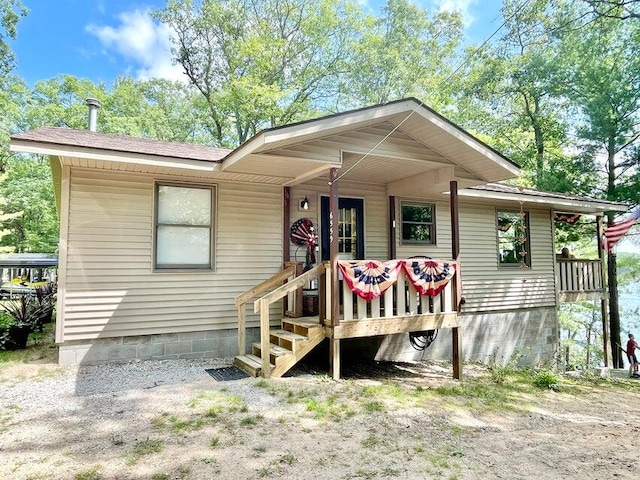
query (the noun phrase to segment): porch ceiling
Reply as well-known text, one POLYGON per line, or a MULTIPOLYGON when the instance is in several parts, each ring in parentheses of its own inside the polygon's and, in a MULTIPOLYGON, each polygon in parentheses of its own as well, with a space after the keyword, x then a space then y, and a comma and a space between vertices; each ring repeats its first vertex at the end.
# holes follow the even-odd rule
MULTIPOLYGON (((512 162, 434 112, 412 99, 364 109, 261 132, 226 157, 222 165, 222 172, 261 175, 267 174, 289 179, 285 184, 293 185, 317 177, 324 176, 330 168, 338 168, 338 175, 342 178, 363 182, 390 185, 410 179, 444 184, 451 180, 461 180, 465 186, 501 180, 518 175, 519 169, 512 162)), ((404 190, 403 183, 397 187, 404 190)))

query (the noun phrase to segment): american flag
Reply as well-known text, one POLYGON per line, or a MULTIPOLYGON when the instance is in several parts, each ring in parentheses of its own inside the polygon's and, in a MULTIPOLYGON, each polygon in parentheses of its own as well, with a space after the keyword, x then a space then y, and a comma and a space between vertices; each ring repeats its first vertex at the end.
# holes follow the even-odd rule
POLYGON ((615 246, 617 242, 621 240, 640 217, 640 206, 631 212, 630 216, 624 220, 609 225, 604 229, 603 238, 603 248, 608 252, 615 246))

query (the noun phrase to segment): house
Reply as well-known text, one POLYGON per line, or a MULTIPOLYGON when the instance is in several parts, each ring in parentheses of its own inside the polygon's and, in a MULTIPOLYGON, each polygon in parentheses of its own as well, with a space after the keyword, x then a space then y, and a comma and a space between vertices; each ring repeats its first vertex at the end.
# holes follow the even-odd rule
POLYGON ((496 183, 519 175, 519 166, 415 99, 410 98, 262 131, 234 150, 60 128, 47 127, 11 136, 11 150, 46 155, 50 157, 60 221, 59 278, 56 333, 60 364, 239 355, 238 363, 255 373, 280 375, 324 339, 329 337, 332 374, 339 377, 341 352, 365 338, 380 359, 453 358, 453 375, 459 378, 463 359, 485 361, 492 355, 506 359, 520 348, 529 362, 552 359, 558 348, 557 302, 576 297, 606 299, 601 259, 555 261, 554 215, 559 212, 594 215, 601 221, 603 212, 625 210, 623 204, 515 188, 496 183), (319 312, 300 318, 301 293, 314 293, 319 312), (437 328, 441 333, 426 351, 413 350, 408 334, 427 342, 437 328), (316 263, 310 260, 316 235, 319 239, 316 263), (283 317, 284 307, 293 317, 283 317))

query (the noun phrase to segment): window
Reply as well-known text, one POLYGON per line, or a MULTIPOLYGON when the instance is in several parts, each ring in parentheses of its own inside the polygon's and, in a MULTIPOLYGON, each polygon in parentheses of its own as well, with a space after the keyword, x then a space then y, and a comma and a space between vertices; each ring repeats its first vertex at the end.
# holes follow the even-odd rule
POLYGON ((155 269, 213 269, 213 220, 215 189, 211 187, 202 187, 156 184, 155 257, 155 269))
POLYGON ((403 243, 423 244, 435 244, 435 205, 431 204, 409 203, 401 202, 402 239, 403 243))
POLYGON ((531 266, 529 248, 530 243, 529 238, 529 213, 517 211, 497 211, 498 252, 499 256, 499 263, 501 266, 516 265, 522 265, 531 266))

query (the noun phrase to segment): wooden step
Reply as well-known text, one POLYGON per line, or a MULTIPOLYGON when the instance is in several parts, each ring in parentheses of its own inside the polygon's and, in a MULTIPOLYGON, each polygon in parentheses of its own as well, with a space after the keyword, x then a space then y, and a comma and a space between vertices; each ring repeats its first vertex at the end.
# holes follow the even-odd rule
POLYGON ((307 336, 302 335, 286 330, 280 329, 275 330, 270 330, 270 342, 279 346, 287 349, 293 352, 297 350, 298 345, 308 340, 307 336))
MULTIPOLYGON (((246 372, 250 375, 254 377, 259 376, 262 372, 262 363, 261 358, 255 355, 251 354, 246 354, 244 355, 237 355, 234 360, 234 365, 246 372)), ((272 370, 276 367, 272 364, 270 365, 272 370)))
MULTIPOLYGON (((294 353, 290 350, 281 346, 271 343, 269 346, 270 362, 277 365, 277 358, 286 355, 292 355, 294 353)), ((260 358, 262 347, 261 349, 261 344, 256 342, 252 344, 252 350, 254 355, 260 358)))
POLYGON ((300 319, 301 320, 283 319, 282 324, 283 329, 297 334, 306 336, 310 329, 319 328, 323 328, 317 321, 300 319))

